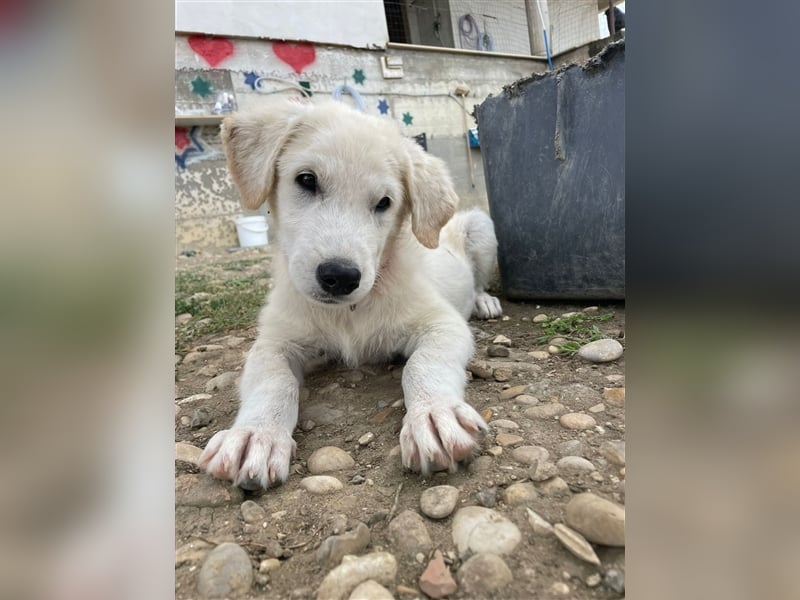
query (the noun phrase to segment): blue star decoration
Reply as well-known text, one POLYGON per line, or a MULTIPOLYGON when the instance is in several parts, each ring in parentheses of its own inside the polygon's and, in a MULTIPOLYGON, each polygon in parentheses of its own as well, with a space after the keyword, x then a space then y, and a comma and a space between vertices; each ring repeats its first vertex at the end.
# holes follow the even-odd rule
POLYGON ((403 115, 402 119, 404 123, 408 126, 412 124, 413 122, 413 117, 410 112, 404 112, 403 115))
POLYGON ((204 98, 212 94, 212 89, 210 83, 206 80, 198 76, 191 81, 192 87, 192 92, 204 98))
POLYGON ((187 159, 194 154, 202 154, 205 150, 200 140, 199 136, 200 130, 199 126, 193 126, 188 132, 188 141, 192 142, 189 145, 182 148, 180 154, 176 152, 175 157, 176 164, 182 169, 185 169, 187 164, 187 159))
POLYGON ((259 77, 255 72, 244 72, 244 80, 245 84, 250 86, 252 90, 256 90, 257 86, 257 81, 259 77))
POLYGON ((365 76, 362 69, 355 69, 354 73, 353 74, 353 78, 357 84, 363 85, 364 79, 365 81, 365 76))
POLYGON ((388 114, 389 109, 389 105, 387 101, 385 99, 381 99, 378 104, 377 107, 382 115, 384 115, 388 114))

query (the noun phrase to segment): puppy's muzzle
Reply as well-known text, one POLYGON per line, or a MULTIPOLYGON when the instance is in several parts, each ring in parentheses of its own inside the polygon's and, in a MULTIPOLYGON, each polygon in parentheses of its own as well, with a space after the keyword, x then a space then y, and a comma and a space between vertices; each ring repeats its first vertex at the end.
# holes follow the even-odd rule
POLYGON ((316 272, 317 281, 323 292, 336 297, 348 295, 358 288, 361 280, 361 272, 352 262, 345 260, 336 260, 323 263, 318 266, 316 272))

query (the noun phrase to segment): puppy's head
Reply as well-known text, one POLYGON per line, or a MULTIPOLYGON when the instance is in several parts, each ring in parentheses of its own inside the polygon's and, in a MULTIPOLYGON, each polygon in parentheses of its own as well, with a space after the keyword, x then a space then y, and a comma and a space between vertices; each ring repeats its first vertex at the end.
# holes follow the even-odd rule
POLYGON ((367 116, 335 101, 312 105, 285 101, 259 113, 230 116, 223 121, 222 133, 229 169, 247 208, 256 209, 267 202, 274 219, 279 247, 286 258, 293 285, 308 298, 327 305, 349 305, 359 302, 370 292, 394 240, 410 227, 419 242, 430 249, 438 246, 440 230, 451 217, 458 200, 443 162, 425 153, 418 145, 402 136, 393 122, 385 118, 367 116))

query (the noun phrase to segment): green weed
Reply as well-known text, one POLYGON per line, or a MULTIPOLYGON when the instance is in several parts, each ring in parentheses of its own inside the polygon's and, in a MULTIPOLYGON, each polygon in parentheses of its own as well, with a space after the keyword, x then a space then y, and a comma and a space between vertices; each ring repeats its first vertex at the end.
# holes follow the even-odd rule
POLYGON ((547 344, 554 338, 563 338, 568 341, 560 345, 561 353, 570 356, 576 353, 581 346, 589 342, 607 337, 598 327, 597 323, 608 321, 614 317, 613 312, 598 315, 579 312, 567 317, 556 317, 540 324, 544 334, 536 339, 536 344, 547 344))

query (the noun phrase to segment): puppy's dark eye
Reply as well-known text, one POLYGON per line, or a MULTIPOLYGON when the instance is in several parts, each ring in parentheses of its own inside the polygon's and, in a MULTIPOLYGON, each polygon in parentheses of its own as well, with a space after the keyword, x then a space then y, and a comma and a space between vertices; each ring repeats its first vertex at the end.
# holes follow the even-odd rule
POLYGON ((390 207, 391 203, 391 199, 388 197, 383 197, 377 204, 375 207, 375 212, 384 212, 390 207))
POLYGON ((317 191, 317 182, 316 177, 313 173, 307 172, 303 172, 298 175, 295 180, 297 184, 305 190, 313 193, 317 191))

